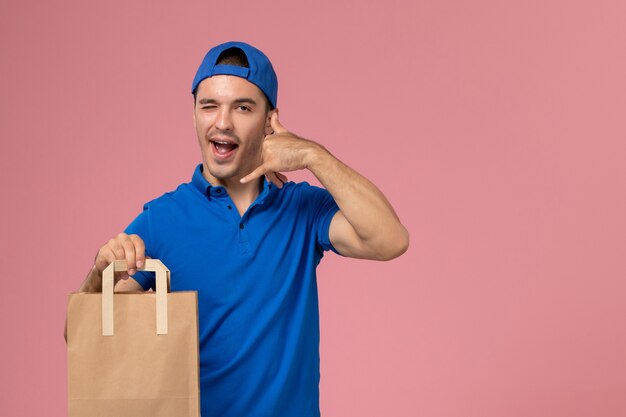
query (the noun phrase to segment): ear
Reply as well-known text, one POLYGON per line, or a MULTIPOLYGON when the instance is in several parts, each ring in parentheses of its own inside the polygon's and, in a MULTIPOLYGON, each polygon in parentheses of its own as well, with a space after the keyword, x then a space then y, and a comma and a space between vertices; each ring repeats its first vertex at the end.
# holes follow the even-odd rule
POLYGON ((194 102, 193 113, 193 117, 194 129, 196 126, 196 107, 195 98, 194 96, 194 102))
POLYGON ((274 108, 276 109, 271 110, 267 113, 265 127, 265 135, 270 135, 274 133, 273 129, 271 125, 271 119, 273 114, 275 113, 279 116, 279 112, 278 108, 274 108))

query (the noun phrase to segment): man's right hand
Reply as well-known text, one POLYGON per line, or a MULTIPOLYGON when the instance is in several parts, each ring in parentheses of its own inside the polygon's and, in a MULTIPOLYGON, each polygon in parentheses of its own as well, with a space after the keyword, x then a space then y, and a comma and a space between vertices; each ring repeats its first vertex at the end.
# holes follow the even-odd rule
MULTIPOLYGON (((126 280, 135 273, 137 269, 143 266, 145 262, 145 246, 143 241, 138 235, 132 234, 120 233, 109 241, 99 249, 95 259, 94 265, 87 278, 79 290, 89 292, 100 292, 102 288, 102 273, 114 260, 125 260, 127 264, 127 271, 120 272, 116 272, 114 276, 116 285, 120 280, 126 280)), ((139 285, 134 283, 131 289, 139 285)))
POLYGON ((95 267, 100 277, 106 267, 116 260, 125 260, 127 264, 127 271, 116 275, 116 283, 118 279, 126 279, 136 273, 137 269, 143 266, 145 261, 145 245, 143 241, 138 235, 134 234, 129 235, 125 233, 121 233, 109 240, 105 245, 101 247, 95 259, 95 267))
MULTIPOLYGON (((125 260, 127 264, 127 272, 115 272, 115 285, 120 279, 125 280, 115 287, 115 291, 139 291, 143 290, 140 284, 133 280, 127 278, 135 273, 137 269, 143 266, 146 258, 145 253, 145 246, 143 240, 137 235, 128 235, 124 233, 120 233, 101 247, 96 256, 94 265, 78 291, 81 292, 102 292, 102 273, 114 260, 125 260)), ((66 317, 64 336, 67 342, 67 319, 66 317)))
POLYGON ((143 266, 145 261, 145 245, 140 236, 133 234, 120 233, 100 248, 96 256, 93 270, 94 274, 93 279, 98 281, 92 283, 101 287, 102 273, 110 264, 116 260, 125 260, 127 264, 127 271, 115 273, 115 285, 120 279, 125 280, 136 273, 137 269, 143 266))

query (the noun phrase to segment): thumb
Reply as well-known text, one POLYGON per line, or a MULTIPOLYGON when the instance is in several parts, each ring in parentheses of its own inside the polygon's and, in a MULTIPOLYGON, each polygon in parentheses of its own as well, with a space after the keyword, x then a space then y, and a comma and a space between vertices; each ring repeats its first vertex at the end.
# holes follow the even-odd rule
POLYGON ((279 122, 278 117, 278 113, 276 112, 272 114, 270 122, 271 122, 271 126, 275 134, 280 133, 285 133, 289 131, 279 122))

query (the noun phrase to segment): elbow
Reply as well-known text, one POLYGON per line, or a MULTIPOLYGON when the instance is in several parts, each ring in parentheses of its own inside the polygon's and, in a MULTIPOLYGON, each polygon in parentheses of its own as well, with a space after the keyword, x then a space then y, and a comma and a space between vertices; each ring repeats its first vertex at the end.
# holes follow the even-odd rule
POLYGON ((384 261, 388 261, 397 258, 402 255, 408 250, 410 241, 408 231, 401 225, 401 230, 391 239, 383 246, 381 251, 378 253, 377 260, 384 261))

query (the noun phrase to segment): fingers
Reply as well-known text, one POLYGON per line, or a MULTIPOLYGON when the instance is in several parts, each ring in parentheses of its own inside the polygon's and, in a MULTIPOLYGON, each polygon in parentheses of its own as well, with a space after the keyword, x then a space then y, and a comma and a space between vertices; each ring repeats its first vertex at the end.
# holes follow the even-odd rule
POLYGON ((142 239, 137 235, 133 234, 128 236, 132 242, 134 246, 135 251, 135 255, 136 267, 139 268, 143 267, 145 262, 145 245, 142 239))
POLYGON ((118 278, 125 279, 136 273, 137 269, 142 267, 145 262, 145 245, 142 239, 137 235, 129 235, 121 233, 110 240, 104 246, 100 248, 95 260, 95 265, 100 276, 105 268, 110 264, 116 260, 125 260, 127 264, 127 273, 115 274, 118 278))
POLYGON ((240 182, 245 183, 249 182, 263 175, 265 175, 267 179, 279 188, 281 188, 289 179, 283 174, 279 172, 267 171, 266 167, 262 165, 246 176, 241 178, 240 182))
POLYGON ((279 122, 278 118, 278 114, 276 112, 272 114, 270 121, 273 130, 275 134, 288 132, 288 130, 279 122))
MULTIPOLYGON (((99 276, 101 277, 104 270, 109 264, 115 261, 117 257, 116 252, 117 254, 124 253, 119 251, 118 245, 114 237, 107 244, 100 248, 95 260, 95 267, 99 276)), ((115 283, 121 279, 127 279, 129 276, 127 272, 116 272, 114 278, 115 283)))
POLYGON ((263 165, 262 165, 257 168, 251 173, 240 179, 241 184, 242 183, 246 183, 260 177, 265 174, 267 170, 265 166, 263 165))
MULTIPOLYGON (((127 270, 129 275, 134 275, 136 272, 136 253, 134 245, 130 238, 126 234, 121 234, 118 236, 121 243, 123 250, 122 256, 125 258, 127 265, 127 270)), ((120 252, 116 252, 116 256, 117 254, 120 252)))
POLYGON ((279 172, 275 172, 276 176, 284 183, 288 182, 288 177, 283 174, 279 172))
POLYGON ((103 271, 109 264, 115 260, 116 256, 114 252, 115 243, 113 238, 107 244, 101 247, 98 252, 95 259, 95 266, 99 275, 101 275, 103 271))
POLYGON ((279 188, 282 188, 283 184, 283 181, 278 177, 279 173, 271 172, 267 172, 265 175, 268 180, 270 181, 279 188))

